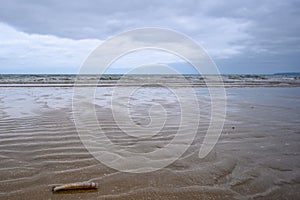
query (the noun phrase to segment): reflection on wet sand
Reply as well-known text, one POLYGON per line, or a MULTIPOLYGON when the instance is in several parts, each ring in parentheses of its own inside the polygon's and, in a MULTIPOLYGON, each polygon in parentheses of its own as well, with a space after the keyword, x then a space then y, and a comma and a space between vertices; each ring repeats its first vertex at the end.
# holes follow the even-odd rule
MULTIPOLYGON (((107 167, 90 155, 81 142, 74 126, 71 106, 72 88, 0 88, 0 132, 1 136, 0 145, 0 199, 7 199, 148 199, 285 199, 299 199, 300 169, 299 151, 300 129, 300 93, 298 87, 290 88, 227 88, 228 103, 226 122, 220 140, 210 154, 203 159, 199 159, 198 152, 209 123, 210 115, 209 95, 204 88, 196 88, 195 90, 199 98, 201 117, 196 139, 182 157, 167 167, 154 172, 142 174, 134 174, 119 172, 107 167), (93 192, 52 194, 51 190, 52 184, 65 184, 80 181, 91 181, 99 183, 99 190, 93 192)), ((177 128, 180 114, 176 100, 170 95, 165 99, 160 88, 144 88, 145 92, 141 92, 132 103, 132 114, 134 122, 145 126, 148 122, 145 111, 153 101, 159 102, 166 107, 169 119, 161 133, 151 139, 141 141, 128 138, 123 135, 110 116, 109 102, 111 95, 111 90, 105 87, 97 88, 95 104, 98 118, 107 134, 115 144, 127 146, 138 152, 151 151, 164 146, 172 139, 174 132, 177 128)))

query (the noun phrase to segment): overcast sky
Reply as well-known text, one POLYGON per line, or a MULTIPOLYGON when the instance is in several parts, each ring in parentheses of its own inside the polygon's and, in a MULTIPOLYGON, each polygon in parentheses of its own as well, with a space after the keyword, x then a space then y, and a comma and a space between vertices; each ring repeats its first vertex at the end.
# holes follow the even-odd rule
MULTIPOLYGON (((217 65, 221 73, 259 73, 300 72, 300 1, 286 0, 269 1, 255 0, 244 1, 238 0, 203 0, 166 1, 158 0, 144 1, 146 0, 118 1, 113 0, 103 1, 89 0, 83 1, 39 0, 0 0, 0 73, 76 73, 91 51, 107 39, 119 33, 136 28, 151 27, 158 27, 172 29, 187 35, 199 43, 208 53, 217 65)), ((154 59, 160 56, 175 67, 178 60, 171 60, 172 56, 166 56, 157 52, 142 52, 143 56, 139 55, 132 55, 129 60, 135 59, 148 58, 147 62, 153 63, 160 62, 154 59)), ((112 72, 117 73, 125 72, 131 63, 123 64, 113 66, 112 72)), ((184 73, 190 73, 189 69, 181 69, 184 73)))

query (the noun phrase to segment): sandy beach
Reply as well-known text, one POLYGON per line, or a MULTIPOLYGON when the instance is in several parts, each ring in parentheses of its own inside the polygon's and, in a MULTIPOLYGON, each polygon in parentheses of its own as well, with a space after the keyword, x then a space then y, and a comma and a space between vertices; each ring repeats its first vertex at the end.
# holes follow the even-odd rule
MULTIPOLYGON (((72 112, 72 103, 73 87, 11 87, 7 86, 0 88, 0 199, 300 199, 300 150, 299 146, 300 138, 300 90, 298 86, 292 87, 283 86, 279 87, 227 87, 227 113, 226 120, 222 134, 217 144, 209 155, 202 160, 197 156, 209 123, 210 111, 209 95, 206 89, 202 87, 194 87, 199 100, 201 116, 196 139, 182 157, 167 167, 154 172, 139 174, 124 173, 107 167, 89 154, 80 140, 74 124, 72 112), (51 187, 56 184, 72 183, 80 181, 93 181, 99 183, 99 189, 94 192, 62 193, 56 194, 51 192, 51 187)), ((159 143, 153 147, 153 140, 140 146, 137 142, 135 147, 137 151, 152 151, 170 140, 176 127, 173 122, 177 120, 179 115, 176 102, 172 96, 165 98, 163 89, 156 87, 145 88, 137 97, 132 111, 136 121, 142 124, 148 122, 144 110, 150 106, 153 101, 159 102, 166 107, 171 120, 161 132, 159 143)), ((103 128, 114 142, 128 144, 128 140, 119 136, 121 130, 115 124, 109 110, 109 100, 112 94, 111 87, 99 87, 96 94, 95 105, 99 121, 103 124, 103 128)))
POLYGON ((207 0, 202 1, 116 0, 107 1, 91 0, 86 1, 32 0, 2 0, 0 5, 0 200, 186 200, 300 200, 300 0, 267 1, 207 0))

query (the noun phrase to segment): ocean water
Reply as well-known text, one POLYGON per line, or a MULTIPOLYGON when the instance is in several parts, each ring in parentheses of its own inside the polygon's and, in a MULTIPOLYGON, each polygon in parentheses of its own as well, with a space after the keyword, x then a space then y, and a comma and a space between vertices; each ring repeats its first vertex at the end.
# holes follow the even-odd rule
MULTIPOLYGON (((96 85, 99 87, 105 87, 112 86, 116 85, 122 77, 124 81, 123 84, 127 85, 138 85, 145 80, 150 79, 156 79, 158 83, 166 83, 164 82, 173 83, 174 85, 181 86, 177 75, 128 75, 124 76, 120 75, 104 75, 100 76, 92 75, 83 75, 79 76, 73 75, 42 75, 44 74, 36 75, 26 75, 22 74, 18 75, 14 74, 2 74, 0 77, 0 87, 35 87, 33 86, 45 87, 49 86, 54 87, 54 86, 59 87, 65 86, 66 87, 73 86, 75 82, 79 85, 86 86, 90 86, 90 84, 96 85)), ((255 87, 259 86, 268 87, 300 87, 300 75, 221 75, 225 87, 255 87)), ((204 76, 196 75, 183 75, 186 80, 190 82, 190 84, 196 87, 206 87, 206 80, 216 76, 212 75, 208 75, 204 76)))

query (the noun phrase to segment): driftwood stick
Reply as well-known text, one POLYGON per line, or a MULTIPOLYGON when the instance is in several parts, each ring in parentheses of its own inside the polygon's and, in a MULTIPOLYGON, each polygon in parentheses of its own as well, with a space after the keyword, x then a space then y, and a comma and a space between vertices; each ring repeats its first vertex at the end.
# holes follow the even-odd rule
POLYGON ((76 183, 72 183, 58 186, 54 186, 52 189, 53 192, 61 191, 72 190, 90 189, 98 189, 98 184, 93 182, 80 182, 76 183))

